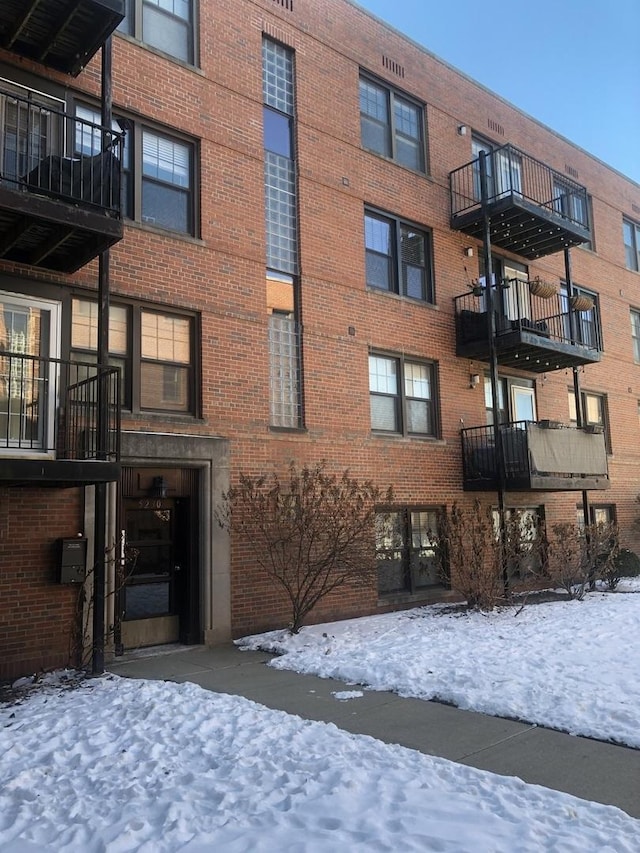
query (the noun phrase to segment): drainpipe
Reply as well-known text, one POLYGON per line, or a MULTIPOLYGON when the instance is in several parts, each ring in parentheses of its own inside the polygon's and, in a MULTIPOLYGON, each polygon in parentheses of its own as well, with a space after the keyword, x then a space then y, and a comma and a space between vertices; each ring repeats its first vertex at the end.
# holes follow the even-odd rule
POLYGON ((505 596, 509 595, 509 580, 505 557, 506 533, 505 492, 506 480, 505 463, 502 436, 499 423, 499 381, 496 342, 496 320, 493 304, 494 298, 490 224, 490 218, 488 210, 488 189, 486 153, 481 151, 479 155, 479 165, 482 213, 483 217, 483 244, 485 279, 485 302, 488 319, 487 327, 490 361, 490 379, 492 394, 492 411, 496 465, 500 547, 502 552, 503 580, 505 596))
MULTIPOLYGON (((108 509, 107 491, 109 486, 105 483, 97 483, 95 489, 94 587, 93 592, 93 645, 92 674, 101 674, 104 670, 105 628, 105 597, 107 552, 106 533, 108 509)), ((98 365, 104 367, 108 365, 109 299, 109 249, 99 255, 98 296, 98 328, 97 357, 98 365)), ((101 122, 103 127, 111 128, 112 120, 112 41, 110 36, 102 46, 102 111, 101 122)), ((98 382, 97 421, 97 460, 108 459, 108 389, 100 376, 98 382)), ((102 149, 106 147, 108 140, 102 139, 102 149)))
MULTIPOLYGON (((577 341, 577 319, 570 298, 573 289, 572 278, 572 267, 571 262, 570 249, 564 248, 565 277, 567 286, 569 319, 572 339, 577 341)), ((584 418, 582 406, 580 383, 578 367, 574 366, 572 369, 573 377, 573 384, 576 412, 576 421, 578 429, 584 427, 584 418)), ((585 525, 589 525, 589 510, 588 491, 582 490, 582 503, 585 525)))

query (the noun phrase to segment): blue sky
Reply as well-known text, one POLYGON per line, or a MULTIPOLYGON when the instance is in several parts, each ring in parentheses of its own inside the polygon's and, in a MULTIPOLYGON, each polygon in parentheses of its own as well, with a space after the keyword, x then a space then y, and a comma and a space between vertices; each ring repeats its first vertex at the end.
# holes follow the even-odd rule
POLYGON ((499 3, 488 0, 355 0, 362 6, 441 58, 640 184, 640 0, 513 0, 499 3))

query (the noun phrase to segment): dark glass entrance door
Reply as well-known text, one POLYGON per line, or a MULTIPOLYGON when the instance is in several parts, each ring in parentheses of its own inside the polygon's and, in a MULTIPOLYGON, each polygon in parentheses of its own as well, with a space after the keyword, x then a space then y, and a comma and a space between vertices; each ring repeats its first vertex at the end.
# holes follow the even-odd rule
POLYGON ((189 577, 189 549, 185 544, 188 540, 188 513, 184 511, 187 500, 143 498, 125 501, 124 510, 124 528, 127 563, 127 574, 124 587, 123 616, 122 632, 124 645, 129 648, 139 645, 154 645, 182 641, 189 635, 189 612, 188 599, 189 577))

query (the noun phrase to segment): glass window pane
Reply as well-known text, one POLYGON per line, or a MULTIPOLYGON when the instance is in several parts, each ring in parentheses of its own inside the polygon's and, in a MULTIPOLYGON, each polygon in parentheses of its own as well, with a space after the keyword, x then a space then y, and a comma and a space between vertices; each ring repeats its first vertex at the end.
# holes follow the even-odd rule
POLYGON ((375 119, 379 122, 385 124, 389 124, 388 103, 388 96, 386 90, 366 80, 360 80, 360 109, 362 113, 375 119))
POLYGON ((603 424, 603 407, 602 398, 594 395, 585 395, 586 417, 587 423, 592 424, 603 424))
POLYGON ((365 242, 366 248, 382 254, 391 255, 391 222, 375 217, 369 216, 365 216, 365 242))
POLYGON ((430 368, 426 365, 406 362, 405 367, 405 393, 407 397, 430 399, 431 395, 431 373, 430 368))
POLYGON ((387 126, 373 120, 363 115, 361 118, 361 138, 363 147, 369 150, 384 156, 391 156, 391 150, 389 138, 389 130, 387 126))
POLYGON ((162 615, 169 612, 170 602, 170 586, 168 582, 148 584, 126 585, 126 591, 125 620, 133 620, 162 615))
POLYGON ((175 362, 182 364, 189 364, 191 359, 191 348, 190 333, 191 323, 190 319, 157 313, 143 310, 141 314, 141 357, 160 361, 175 362))
POLYGON ((366 254, 366 282, 368 286, 390 291, 393 290, 392 283, 392 279, 391 258, 368 251, 366 254))
POLYGON ((191 233, 190 197, 188 193, 165 186, 142 180, 142 221, 163 228, 182 233, 191 233))
MULTIPOLYGON (((97 350, 98 316, 98 304, 94 301, 73 298, 72 303, 72 334, 71 347, 79 349, 97 350)), ((128 311, 124 306, 110 305, 109 312, 109 353, 127 355, 128 341, 128 311)))
POLYGON ((407 400, 407 432, 412 433, 426 435, 432 435, 433 431, 430 414, 430 407, 429 403, 416 400, 407 400))
POLYGON ((142 40, 148 44, 185 62, 192 62, 191 39, 191 27, 189 21, 189 3, 182 0, 175 0, 171 3, 161 2, 157 0, 144 0, 142 25, 143 29, 142 40))
POLYGON ((369 356, 370 391, 374 392, 390 394, 397 394, 398 390, 397 379, 397 363, 395 359, 376 356, 369 356))
POLYGON ((287 115, 293 115, 294 106, 293 56, 292 51, 268 39, 264 39, 262 56, 263 62, 263 100, 265 104, 274 108, 287 115))
POLYGON ((190 370, 172 365, 142 362, 140 368, 141 379, 140 404, 142 409, 159 409, 173 411, 188 412, 191 407, 189 390, 190 382, 190 370))
POLYGON ((291 122, 290 118, 267 107, 263 108, 264 134, 264 147, 268 150, 287 158, 292 158, 291 122))
POLYGON ((186 144, 178 142, 145 130, 143 134, 143 174, 163 182, 186 188, 190 187, 190 147, 186 144))
POLYGON ((394 432, 398 431, 397 417, 396 412, 396 397, 384 397, 376 395, 371 395, 371 423, 372 429, 394 432))

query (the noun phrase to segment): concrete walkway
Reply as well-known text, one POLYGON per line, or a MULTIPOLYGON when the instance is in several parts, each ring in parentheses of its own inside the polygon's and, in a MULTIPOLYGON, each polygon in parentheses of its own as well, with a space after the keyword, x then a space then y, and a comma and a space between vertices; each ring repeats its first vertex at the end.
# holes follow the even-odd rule
POLYGON ((273 655, 257 652, 245 652, 230 645, 218 647, 165 647, 152 653, 136 653, 118 659, 109 665, 108 670, 120 676, 194 683, 213 691, 246 697, 273 709, 278 709, 311 720, 330 722, 349 732, 368 735, 388 743, 398 744, 432 755, 565 792, 589 800, 618 806, 632 816, 640 818, 640 751, 564 734, 539 727, 458 709, 435 702, 400 697, 393 693, 364 690, 364 697, 345 701, 336 700, 334 692, 355 689, 338 681, 273 669, 266 665, 273 655))

